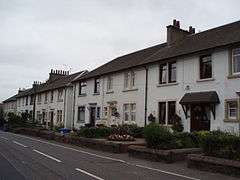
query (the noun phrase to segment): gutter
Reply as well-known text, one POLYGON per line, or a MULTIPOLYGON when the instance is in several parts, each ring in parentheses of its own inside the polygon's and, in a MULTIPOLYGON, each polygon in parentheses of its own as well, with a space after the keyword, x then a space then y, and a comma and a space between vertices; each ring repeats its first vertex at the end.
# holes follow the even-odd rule
POLYGON ((144 113, 144 126, 148 125, 147 124, 147 113, 148 99, 148 67, 145 66, 146 73, 145 86, 145 98, 144 113))

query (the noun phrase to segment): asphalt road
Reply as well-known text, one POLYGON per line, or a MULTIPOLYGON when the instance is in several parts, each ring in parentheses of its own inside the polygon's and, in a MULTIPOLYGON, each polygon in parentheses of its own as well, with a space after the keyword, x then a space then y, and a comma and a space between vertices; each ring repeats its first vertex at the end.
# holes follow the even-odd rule
POLYGON ((198 180, 202 179, 211 180, 237 180, 237 178, 207 172, 203 172, 196 170, 188 169, 185 163, 166 164, 157 162, 151 162, 128 157, 128 154, 115 154, 102 152, 54 142, 10 133, 2 132, 0 130, 0 180, 20 180, 25 179, 30 180, 34 179, 53 180, 71 179, 90 180, 151 180, 198 180))

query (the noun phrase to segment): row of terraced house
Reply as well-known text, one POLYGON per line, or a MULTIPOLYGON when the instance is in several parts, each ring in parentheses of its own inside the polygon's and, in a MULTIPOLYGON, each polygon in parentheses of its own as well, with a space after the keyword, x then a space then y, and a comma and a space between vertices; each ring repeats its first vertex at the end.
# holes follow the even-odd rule
POLYGON ((14 96, 4 101, 4 111, 18 113, 26 112, 30 113, 35 120, 47 127, 52 127, 61 124, 70 129, 75 128, 77 129, 84 125, 93 126, 100 124, 108 126, 122 124, 135 124, 142 126, 148 124, 150 120, 154 120, 158 123, 165 125, 171 126, 173 117, 176 113, 181 118, 185 131, 206 130, 213 130, 217 129, 238 132, 240 131, 240 21, 239 21, 201 32, 195 34, 195 29, 190 26, 188 31, 181 29, 179 21, 174 20, 172 25, 167 26, 167 41, 163 43, 116 58, 101 66, 89 72, 84 70, 74 74, 69 74, 69 72, 58 70, 51 70, 48 80, 44 83, 34 82, 31 88, 20 91, 14 96))

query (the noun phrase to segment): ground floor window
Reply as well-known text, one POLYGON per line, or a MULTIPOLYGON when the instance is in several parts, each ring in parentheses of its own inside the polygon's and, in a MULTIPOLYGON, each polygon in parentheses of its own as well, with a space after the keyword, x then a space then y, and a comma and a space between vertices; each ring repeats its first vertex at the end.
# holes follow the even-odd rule
POLYGON ((169 124, 173 124, 173 117, 176 113, 176 101, 169 101, 165 102, 159 102, 159 123, 162 124, 166 125, 169 124))
POLYGON ((62 121, 62 110, 57 110, 57 123, 61 123, 62 121))
POLYGON ((136 103, 128 103, 130 104, 125 104, 123 105, 124 117, 124 121, 136 121, 136 103))
POLYGON ((85 123, 85 107, 84 106, 80 106, 79 108, 78 106, 78 117, 77 122, 80 123, 85 123))
POLYGON ((226 100, 225 107, 225 116, 226 120, 238 120, 238 113, 239 107, 238 100, 236 99, 229 99, 231 100, 226 100))
POLYGON ((42 118, 40 111, 37 111, 37 116, 36 117, 38 122, 41 123, 41 116, 42 118))
POLYGON ((100 119, 100 114, 101 110, 100 112, 101 108, 99 107, 97 107, 96 114, 96 118, 99 119, 100 119))

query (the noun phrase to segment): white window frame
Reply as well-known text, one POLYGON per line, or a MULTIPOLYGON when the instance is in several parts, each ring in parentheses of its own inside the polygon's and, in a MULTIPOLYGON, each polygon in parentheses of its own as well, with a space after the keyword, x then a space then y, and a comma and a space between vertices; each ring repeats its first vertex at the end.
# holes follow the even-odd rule
POLYGON ((170 62, 160 63, 159 66, 159 70, 158 74, 159 78, 158 82, 160 85, 167 84, 172 84, 177 83, 177 79, 178 81, 177 76, 177 61, 172 61, 170 62), (169 75, 170 77, 169 72, 169 68, 170 64, 172 64, 175 63, 176 65, 176 81, 172 82, 169 81, 169 75), (160 78, 161 78, 160 72, 161 72, 160 68, 162 67, 160 66, 164 64, 166 64, 166 82, 164 83, 162 83, 160 78))
POLYGON ((159 103, 165 103, 165 121, 164 119, 165 123, 163 125, 169 126, 168 125, 170 126, 173 125, 168 123, 169 119, 168 121, 169 113, 169 103, 174 102, 175 102, 175 114, 177 110, 177 106, 176 102, 177 104, 176 100, 169 100, 167 101, 159 101, 158 104, 158 121, 160 124, 160 118, 159 120, 160 113, 159 115, 160 110, 159 107, 159 103))
POLYGON ((126 103, 124 104, 123 105, 123 118, 125 122, 127 121, 136 122, 136 103, 126 103), (130 119, 127 120, 125 119, 125 115, 126 113, 128 114, 128 118, 130 119), (127 109, 125 108, 128 107, 127 109))
POLYGON ((84 106, 79 106, 78 108, 78 112, 77 110, 78 114, 77 117, 78 115, 77 119, 77 123, 85 123, 86 117, 85 118, 86 112, 86 107, 84 106), (84 118, 82 121, 80 118, 80 114, 81 112, 84 113, 84 118), (84 111, 80 111, 80 108, 84 109, 84 111))
POLYGON ((112 91, 113 89, 113 76, 111 75, 110 74, 107 78, 107 91, 112 91))
POLYGON ((63 89, 58 89, 58 101, 62 101, 63 99, 63 89))
POLYGON ((234 72, 234 57, 236 56, 240 56, 240 53, 235 55, 233 53, 235 49, 240 49, 240 47, 232 49, 232 57, 231 61, 232 67, 232 74, 235 75, 239 75, 240 74, 240 70, 239 72, 234 72))
POLYGON ((124 89, 134 89, 136 85, 136 72, 134 71, 127 71, 129 72, 125 72, 124 75, 124 89))
POLYGON ((57 124, 59 124, 63 122, 63 111, 61 110, 57 110, 57 124))

